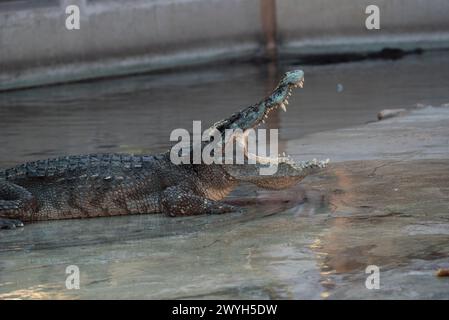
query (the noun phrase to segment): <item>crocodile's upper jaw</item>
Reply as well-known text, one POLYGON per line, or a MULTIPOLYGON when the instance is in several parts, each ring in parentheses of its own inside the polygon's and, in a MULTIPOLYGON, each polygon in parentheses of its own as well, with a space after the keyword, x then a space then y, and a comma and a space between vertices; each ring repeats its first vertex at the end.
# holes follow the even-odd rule
POLYGON ((250 129, 254 128, 265 122, 268 117, 270 112, 279 108, 279 107, 285 111, 287 111, 288 100, 292 93, 293 88, 301 87, 302 88, 304 84, 304 72, 301 70, 293 70, 285 73, 278 85, 269 96, 258 103, 248 107, 240 111, 235 113, 228 118, 222 120, 214 124, 210 129, 218 129, 223 135, 226 129, 240 129, 244 131, 250 129))
POLYGON ((257 119, 253 124, 249 124, 249 127, 243 129, 253 128, 265 122, 269 115, 271 111, 276 110, 280 108, 285 112, 287 112, 288 100, 292 94, 292 89, 297 87, 303 88, 305 79, 304 78, 304 72, 300 70, 296 70, 285 73, 283 78, 270 96, 257 105, 262 113, 262 116, 257 118, 257 119))

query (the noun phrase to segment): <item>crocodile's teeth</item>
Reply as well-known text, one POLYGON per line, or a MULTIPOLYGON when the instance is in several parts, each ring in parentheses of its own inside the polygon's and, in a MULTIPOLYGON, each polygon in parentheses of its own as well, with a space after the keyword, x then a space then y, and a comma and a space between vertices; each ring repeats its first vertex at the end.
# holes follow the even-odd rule
POLYGON ((285 100, 284 103, 286 105, 288 105, 289 101, 288 103, 288 100, 285 100))
POLYGON ((287 112, 286 106, 282 103, 281 102, 280 106, 284 112, 287 112))
POLYGON ((303 84, 302 81, 299 85, 299 87, 303 88, 303 84))
POLYGON ((265 123, 265 120, 262 120, 262 123, 265 123))

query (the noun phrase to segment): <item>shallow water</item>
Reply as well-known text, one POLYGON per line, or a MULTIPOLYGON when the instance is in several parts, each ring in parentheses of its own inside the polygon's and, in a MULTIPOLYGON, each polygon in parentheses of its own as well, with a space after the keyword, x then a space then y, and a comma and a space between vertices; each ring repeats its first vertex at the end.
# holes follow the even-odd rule
MULTIPOLYGON (((437 279, 433 274, 437 268, 448 267, 448 163, 443 160, 439 162, 411 162, 403 166, 391 167, 365 159, 355 167, 337 164, 324 174, 306 179, 305 183, 284 192, 260 191, 245 185, 232 194, 231 199, 246 203, 247 212, 240 214, 179 218, 150 215, 48 222, 28 225, 23 229, 0 232, 0 298, 294 298, 449 298, 448 279, 437 279), (381 267, 381 290, 367 290, 365 269, 370 263, 381 267), (67 290, 65 269, 68 265, 78 265, 81 273, 81 290, 67 290), (394 185, 399 190, 396 194, 387 188, 394 185)), ((5 93, 0 93, 0 168, 20 162, 59 155, 95 152, 158 152, 169 148, 169 132, 176 127, 191 128, 192 120, 203 120, 204 127, 259 99, 270 91, 283 71, 299 66, 284 65, 278 71, 269 66, 237 65, 166 74, 141 76, 5 93)), ((383 108, 412 107, 418 104, 440 105, 448 102, 449 58, 445 53, 432 53, 396 61, 381 61, 305 67, 306 87, 292 96, 288 111, 270 119, 269 127, 280 127, 283 148, 295 151, 303 146, 302 136, 364 123, 375 120, 377 112, 383 108)), ((344 161, 343 150, 332 150, 330 155, 344 161)), ((423 136, 423 142, 432 147, 432 137, 423 136)), ((439 152, 449 155, 449 151, 439 146, 439 152)))

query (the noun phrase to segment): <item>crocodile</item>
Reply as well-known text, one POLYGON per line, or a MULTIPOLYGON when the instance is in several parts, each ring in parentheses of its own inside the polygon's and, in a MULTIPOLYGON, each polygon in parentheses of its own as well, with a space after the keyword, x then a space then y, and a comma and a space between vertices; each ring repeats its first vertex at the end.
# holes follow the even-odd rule
MULTIPOLYGON (((25 163, 0 171, 0 229, 13 229, 17 227, 23 227, 23 223, 61 219, 98 217, 135 214, 162 213, 172 217, 205 214, 219 214, 238 211, 243 209, 222 201, 239 183, 245 181, 266 189, 284 189, 296 184, 308 175, 315 173, 326 166, 328 161, 312 161, 295 162, 289 157, 277 157, 277 172, 272 175, 260 175, 258 170, 267 164, 259 158, 255 163, 235 164, 194 164, 188 163, 174 164, 171 160, 169 151, 154 155, 110 154, 96 154, 61 157, 25 163)), ((269 113, 279 108, 287 111, 288 100, 293 88, 304 86, 304 74, 302 70, 287 71, 271 94, 259 102, 233 114, 228 118, 216 122, 210 127, 223 135, 226 129, 237 128, 244 130, 252 129, 264 123, 269 113)))

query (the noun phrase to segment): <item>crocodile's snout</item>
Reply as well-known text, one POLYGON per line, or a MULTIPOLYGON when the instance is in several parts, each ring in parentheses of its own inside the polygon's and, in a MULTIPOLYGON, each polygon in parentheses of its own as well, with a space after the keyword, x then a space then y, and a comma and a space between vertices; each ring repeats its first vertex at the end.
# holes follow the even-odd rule
POLYGON ((304 81, 304 72, 301 70, 292 70, 294 71, 289 71, 285 73, 281 81, 281 85, 285 85, 298 86, 302 87, 302 85, 304 81))
POLYGON ((292 88, 296 88, 298 87, 303 88, 304 82, 304 72, 301 70, 293 70, 285 73, 276 89, 272 93, 261 106, 264 108, 262 122, 265 122, 264 119, 268 118, 268 114, 272 111, 280 107, 285 113, 287 110, 288 100, 292 93, 292 88))

